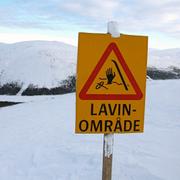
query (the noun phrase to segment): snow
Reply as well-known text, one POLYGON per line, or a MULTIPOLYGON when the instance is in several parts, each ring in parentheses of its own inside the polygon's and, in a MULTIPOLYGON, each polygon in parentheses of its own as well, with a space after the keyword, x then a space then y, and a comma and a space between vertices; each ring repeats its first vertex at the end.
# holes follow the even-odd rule
POLYGON ((41 95, 37 96, 22 96, 24 97, 19 96, 15 95, 17 96, 7 95, 0 95, 0 101, 16 102, 32 102, 36 101, 37 103, 37 101, 48 100, 59 96, 52 96, 54 95, 50 96, 52 95, 45 96, 41 95))
POLYGON ((104 137, 104 148, 103 146, 104 150, 104 153, 105 157, 111 158, 109 157, 113 154, 113 150, 114 138, 114 134, 106 134, 104 137))
MULTIPOLYGON (((25 103, 7 107, 0 108, 0 180, 91 180, 101 179, 102 165, 102 154, 103 140, 102 135, 78 135, 74 133, 75 119, 75 93, 71 94, 54 96, 35 96, 31 97, 17 96, 0 96, 0 100, 17 100, 25 103)), ((180 80, 168 80, 164 81, 147 81, 147 91, 145 121, 145 132, 142 134, 137 134, 115 135, 113 151, 113 167, 112 172, 113 176, 113 180, 117 180, 121 179, 126 180, 179 180, 180 174, 180 145, 179 141, 180 135, 180 103, 179 98, 180 80)))
POLYGON ((57 87, 61 82, 61 81, 66 79, 70 75, 75 74, 76 54, 76 47, 66 44, 60 42, 48 41, 26 41, 28 42, 23 42, 11 44, 0 45, 0 82, 2 85, 8 83, 14 82, 18 82, 19 84, 23 84, 24 87, 28 87, 28 85, 32 84, 39 87, 57 87))
POLYGON ((119 26, 118 22, 114 21, 109 21, 108 24, 108 28, 107 26, 108 30, 107 29, 108 33, 109 33, 113 36, 111 37, 119 37, 120 36, 119 27, 119 26))
MULTIPOLYGON (((20 96, 22 92, 25 89, 31 84, 38 87, 45 87, 50 88, 59 86, 61 82, 69 76, 74 75, 76 71, 77 53, 77 48, 73 46, 61 42, 51 41, 29 41, 25 42, 21 42, 12 44, 8 44, 0 43, 0 85, 13 82, 18 82, 23 87, 19 93, 20 96)), ((164 69, 171 68, 169 67, 173 66, 180 68, 180 49, 165 49, 167 50, 150 49, 149 51, 148 66, 153 67, 164 69)), ((114 22, 110 22, 108 31, 112 31, 114 34, 114 36, 119 36, 118 25, 114 22), (114 29, 110 28, 113 27, 114 29)))

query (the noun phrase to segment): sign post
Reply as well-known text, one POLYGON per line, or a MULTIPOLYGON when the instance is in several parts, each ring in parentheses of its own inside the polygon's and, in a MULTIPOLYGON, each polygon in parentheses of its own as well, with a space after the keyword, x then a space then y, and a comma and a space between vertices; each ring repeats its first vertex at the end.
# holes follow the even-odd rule
MULTIPOLYGON (((113 150, 114 138, 114 134, 104 134, 103 139, 103 158, 102 175, 102 180, 111 180, 112 174, 112 166, 113 150)), ((111 34, 112 37, 116 37, 120 36, 119 30, 118 28, 118 24, 116 22, 110 21, 112 22, 108 22, 107 29, 108 33, 111 34)))
POLYGON ((102 175, 102 180, 111 180, 112 174, 112 165, 113 151, 114 135, 115 134, 104 134, 103 141, 103 160, 102 175))
POLYGON ((78 48, 77 78, 76 85, 76 123, 75 132, 83 134, 104 134, 103 145, 103 161, 102 180, 111 180, 112 172, 112 163, 113 149, 114 133, 142 133, 144 130, 144 111, 145 99, 146 77, 147 55, 147 46, 148 38, 145 36, 141 36, 127 35, 123 34, 119 35, 117 24, 113 22, 108 22, 108 34, 84 33, 79 33, 78 48))

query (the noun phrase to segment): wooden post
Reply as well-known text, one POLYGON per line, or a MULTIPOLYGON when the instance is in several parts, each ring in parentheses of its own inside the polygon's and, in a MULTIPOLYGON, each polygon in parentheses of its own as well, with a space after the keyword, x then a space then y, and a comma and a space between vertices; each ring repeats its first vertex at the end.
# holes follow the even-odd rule
POLYGON ((103 145, 103 167, 102 176, 102 180, 111 180, 112 174, 112 162, 113 148, 114 134, 104 134, 103 145))
MULTIPOLYGON (((114 135, 115 134, 104 134, 103 143, 103 161, 102 176, 102 180, 111 180, 112 176, 112 165, 113 151, 114 135)), ((109 21, 111 22, 108 22, 108 33, 109 33, 113 36, 111 37, 116 37, 120 36, 118 28, 118 23, 113 21, 109 21)))

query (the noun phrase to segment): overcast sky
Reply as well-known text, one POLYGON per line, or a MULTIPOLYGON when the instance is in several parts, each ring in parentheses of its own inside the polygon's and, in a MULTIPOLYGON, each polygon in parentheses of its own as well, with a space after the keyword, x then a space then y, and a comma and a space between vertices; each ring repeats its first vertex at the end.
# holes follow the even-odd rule
POLYGON ((118 21, 120 32, 126 34, 132 34, 149 35, 149 47, 162 49, 167 48, 173 48, 180 47, 180 0, 0 0, 0 42, 15 42, 29 40, 54 40, 66 42, 72 44, 77 45, 78 32, 98 32, 106 33, 107 29, 107 22, 111 20, 118 21))

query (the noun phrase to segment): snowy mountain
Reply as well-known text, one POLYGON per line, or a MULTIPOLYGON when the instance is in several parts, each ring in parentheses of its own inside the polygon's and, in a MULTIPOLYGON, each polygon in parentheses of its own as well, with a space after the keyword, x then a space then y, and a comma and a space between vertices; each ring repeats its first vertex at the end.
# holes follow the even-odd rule
MULTIPOLYGON (((66 44, 61 42, 51 41, 28 41, 26 42, 22 42, 11 44, 0 43, 0 94, 17 94, 17 93, 21 94, 27 89, 29 90, 24 95, 34 95, 34 91, 35 87, 37 90, 35 94, 59 94, 59 92, 65 92, 61 89, 59 90, 55 89, 55 93, 53 88, 61 87, 64 81, 68 79, 71 76, 75 75, 76 70, 77 56, 77 48, 74 46, 66 44), (38 90, 41 89, 41 92, 38 90)), ((148 55, 149 53, 148 62, 148 75, 153 79, 176 79, 180 78, 180 49, 168 49, 164 50, 150 49, 148 55)), ((74 80, 73 81, 73 85, 75 85, 74 80)), ((74 86, 70 91, 75 88, 74 86)))
POLYGON ((69 75, 73 75, 75 73, 76 53, 76 47, 63 43, 59 42, 41 41, 30 41, 28 42, 23 42, 11 44, 0 44, 0 84, 2 85, 7 83, 16 82, 25 86, 32 84, 39 87, 56 87, 60 84, 62 80, 66 79, 69 75))
POLYGON ((151 49, 149 50, 148 67, 155 67, 159 69, 171 69, 173 67, 180 68, 180 49, 176 48, 172 49, 163 49, 165 50, 151 49))

